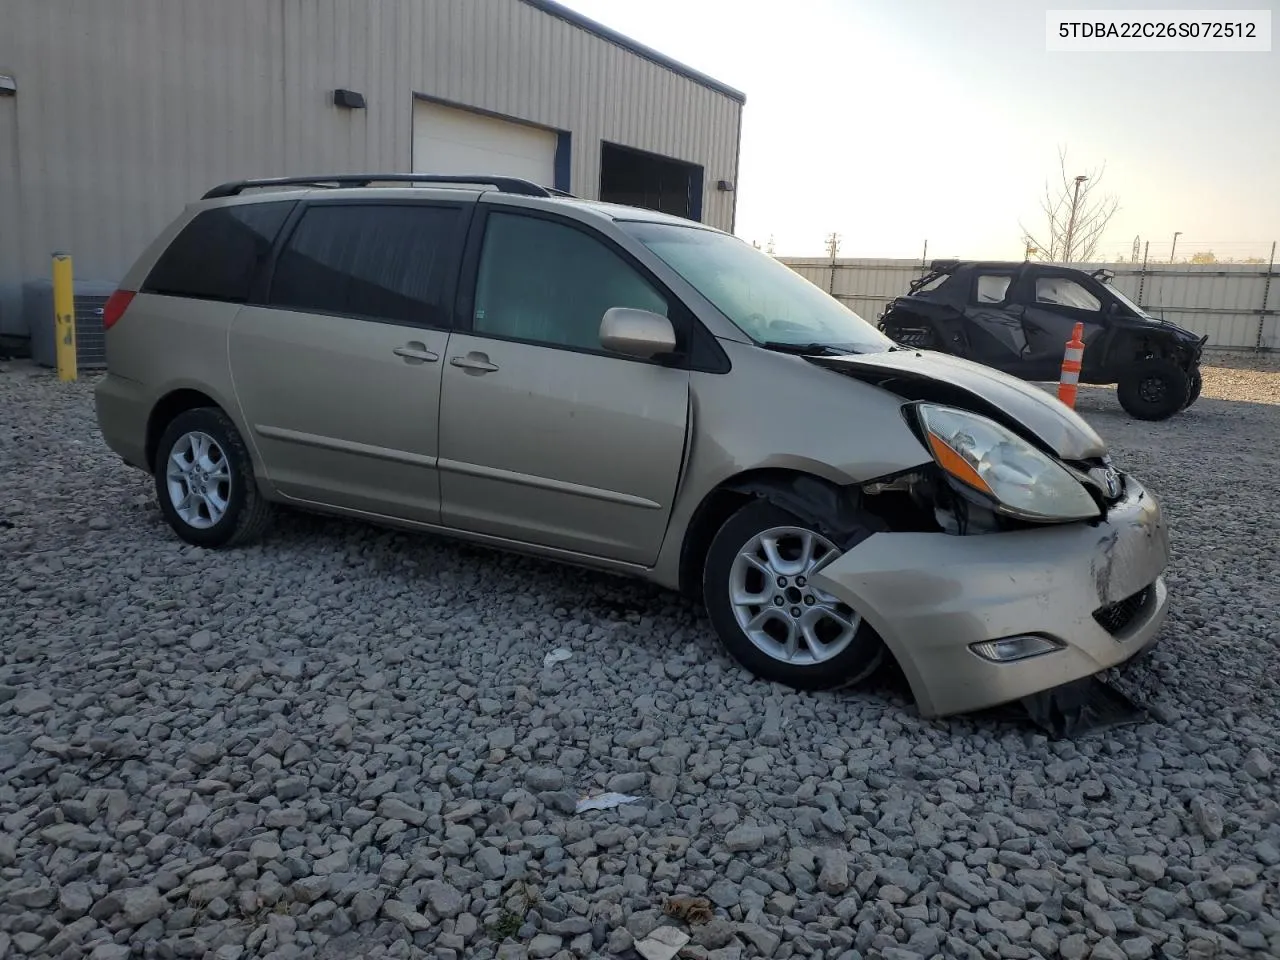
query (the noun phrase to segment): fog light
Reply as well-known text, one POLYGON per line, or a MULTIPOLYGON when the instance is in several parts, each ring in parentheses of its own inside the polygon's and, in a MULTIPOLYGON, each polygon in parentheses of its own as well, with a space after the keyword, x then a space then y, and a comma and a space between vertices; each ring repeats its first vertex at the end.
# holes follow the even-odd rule
POLYGON ((1009 662, 1021 660, 1053 652, 1062 648, 1063 644, 1058 641, 1042 636, 1027 635, 971 644, 970 648, 982 658, 995 662, 1009 662))

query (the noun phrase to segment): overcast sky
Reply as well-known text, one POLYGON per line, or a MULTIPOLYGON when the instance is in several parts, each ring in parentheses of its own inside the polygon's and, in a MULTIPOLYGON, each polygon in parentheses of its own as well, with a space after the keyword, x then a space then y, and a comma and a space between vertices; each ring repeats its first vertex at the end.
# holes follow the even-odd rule
MULTIPOLYGON (((779 254, 820 254, 829 231, 842 234, 841 256, 918 257, 927 238, 930 256, 1022 257, 1019 220, 1035 226, 1045 178, 1056 173, 1058 145, 1066 145, 1072 174, 1107 165, 1101 188, 1122 201, 1100 252, 1128 254, 1137 235, 1167 258, 1173 231, 1182 231, 1177 252, 1212 248, 1219 257, 1264 254, 1280 233, 1280 47, 1273 33, 1272 53, 1048 53, 1045 49, 1045 11, 1064 7, 1168 9, 1173 3, 1076 4, 1030 0, 642 0, 563 0, 570 7, 745 92, 737 233, 763 245, 773 233, 779 254)), ((1275 8, 1276 0, 1229 3, 1195 0, 1194 8, 1275 8)))

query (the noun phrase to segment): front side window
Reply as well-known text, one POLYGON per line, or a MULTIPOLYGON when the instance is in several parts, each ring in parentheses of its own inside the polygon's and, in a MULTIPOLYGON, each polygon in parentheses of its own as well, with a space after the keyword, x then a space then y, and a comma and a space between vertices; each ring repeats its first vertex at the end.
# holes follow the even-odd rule
POLYGON ((668 315, 667 299, 619 255, 580 229, 544 219, 493 211, 488 215, 476 286, 473 333, 559 346, 601 351, 599 328, 605 312, 612 307, 630 307, 668 315))
POLYGON ((861 352, 884 352, 893 342, 876 330, 871 324, 781 262, 733 236, 701 228, 653 222, 633 222, 620 224, 714 305, 732 323, 757 342, 793 345, 821 344, 861 352))
POLYGON ((272 281, 271 306, 424 326, 447 326, 448 312, 443 301, 447 265, 453 263, 459 208, 421 204, 319 204, 306 209, 280 255, 272 281))
POLYGON ((992 304, 1004 302, 1012 279, 1009 275, 985 274, 977 278, 975 293, 976 302, 982 304, 992 304))
POLYGON ((293 207, 293 202, 265 202, 211 208, 198 214, 181 230, 154 265, 142 287, 142 292, 162 295, 242 303, 247 300, 255 276, 269 255, 278 233, 293 207))
POLYGON ((1042 277, 1036 279, 1036 302, 1042 304, 1051 304, 1089 311, 1099 311, 1101 304, 1096 297, 1076 281, 1063 277, 1042 277))

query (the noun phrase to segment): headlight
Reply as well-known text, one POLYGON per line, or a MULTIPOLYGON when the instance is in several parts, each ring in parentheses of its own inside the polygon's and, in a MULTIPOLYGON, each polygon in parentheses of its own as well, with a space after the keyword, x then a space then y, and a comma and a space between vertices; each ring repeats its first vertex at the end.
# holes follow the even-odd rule
POLYGON ((916 408, 931 451, 938 465, 954 479, 994 499, 1003 512, 1029 519, 1062 520, 1088 519, 1101 515, 1098 505, 1082 485, 1066 468, 1002 426, 984 417, 958 409, 930 404, 920 404, 916 408))

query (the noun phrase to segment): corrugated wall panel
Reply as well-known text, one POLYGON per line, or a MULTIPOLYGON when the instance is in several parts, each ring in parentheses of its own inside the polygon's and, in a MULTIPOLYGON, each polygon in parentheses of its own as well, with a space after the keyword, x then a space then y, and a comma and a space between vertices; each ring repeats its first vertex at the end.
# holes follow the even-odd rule
POLYGON ((115 281, 162 226, 216 182, 245 177, 412 168, 412 102, 416 93, 571 132, 571 191, 587 198, 598 196, 602 139, 700 164, 705 170, 703 220, 726 229, 731 226, 734 194, 714 190, 717 179, 737 181, 736 150, 742 106, 737 101, 519 0, 111 0, 7 0, 0 40, 0 69, 18 76, 19 95, 0 102, 0 223, 17 224, 0 242, 0 330, 17 328, 15 292, 22 279, 48 274, 48 254, 57 246, 72 250, 78 277, 115 281), (340 86, 364 93, 368 108, 354 112, 332 106, 331 91, 340 86))
POLYGON ((1260 344, 1263 349, 1274 350, 1280 350, 1280 317, 1272 316, 1265 318, 1263 323, 1260 344))
POLYGON ((55 246, 72 251, 78 277, 115 280, 123 266, 187 201, 241 164, 268 165, 274 130, 281 125, 260 65, 271 62, 280 32, 276 6, 252 0, 226 0, 216 8, 199 0, 127 0, 127 8, 86 0, 51 5, 25 0, 6 6, 6 29, 0 40, 0 57, 18 78, 18 94, 8 102, 22 129, 16 145, 24 204, 0 210, 0 219, 16 226, 23 239, 18 271, 27 276, 47 274, 47 256, 55 246))

